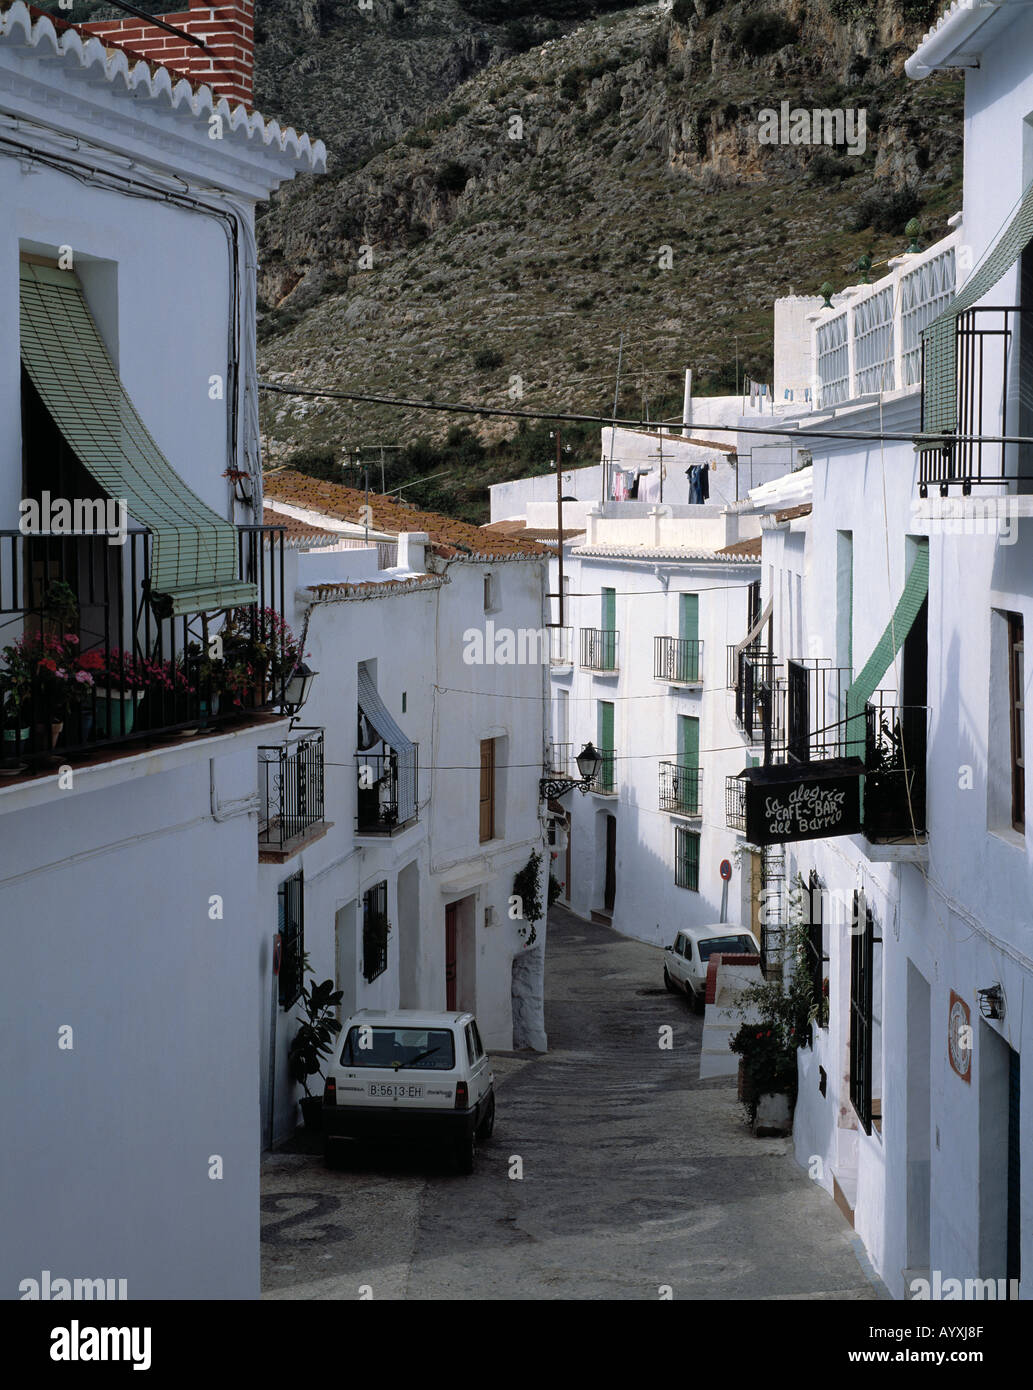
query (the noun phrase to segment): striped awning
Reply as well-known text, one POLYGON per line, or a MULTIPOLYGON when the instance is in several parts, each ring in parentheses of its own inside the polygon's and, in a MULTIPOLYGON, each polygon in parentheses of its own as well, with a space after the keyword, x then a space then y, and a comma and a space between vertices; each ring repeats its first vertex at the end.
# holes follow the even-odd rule
POLYGON ((863 756, 865 742, 865 706, 872 698, 909 633, 928 593, 929 575, 928 543, 920 543, 902 594, 896 606, 891 621, 847 694, 847 715, 846 738, 848 755, 863 756))
POLYGON ((388 710, 368 672, 360 666, 358 670, 358 706, 383 743, 394 751, 397 759, 398 785, 398 822, 402 824, 416 816, 416 746, 402 730, 388 710))
POLYGON ((150 596, 162 614, 181 615, 257 602, 257 585, 238 580, 237 534, 234 526, 205 503, 180 478, 154 441, 122 384, 85 301, 79 281, 72 273, 34 264, 21 263, 21 357, 26 370, 57 428, 94 480, 111 498, 124 500, 130 517, 152 532, 150 596))
MULTIPOLYGON (((957 342, 957 320, 962 313, 974 307, 1001 279, 1033 238, 1033 181, 1024 191, 1015 215, 947 308, 923 332, 925 351, 925 381, 923 393, 924 429, 927 433, 944 434, 956 431, 958 423, 957 342)), ((942 447, 935 442, 929 441, 918 445, 922 450, 942 447)))

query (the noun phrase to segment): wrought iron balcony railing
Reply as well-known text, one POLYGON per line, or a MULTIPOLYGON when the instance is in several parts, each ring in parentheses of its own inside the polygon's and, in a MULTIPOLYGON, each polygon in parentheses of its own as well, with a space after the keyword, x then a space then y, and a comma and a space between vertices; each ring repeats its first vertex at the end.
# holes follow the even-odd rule
POLYGON ((615 630, 603 630, 587 628, 580 628, 580 664, 582 668, 600 672, 612 673, 618 670, 618 644, 619 633, 615 630))
POLYGON ((924 707, 893 705, 880 697, 865 706, 865 772, 863 798, 863 822, 865 837, 871 841, 915 839, 926 834, 926 769, 928 709, 924 707))
POLYGON ((283 692, 298 657, 284 626, 284 528, 238 527, 238 578, 257 584, 259 602, 233 609, 169 618, 158 617, 146 594, 153 538, 148 530, 130 529, 123 545, 110 545, 107 535, 24 535, 15 530, 0 531, 0 619, 6 644, 0 652, 0 759, 9 770, 53 758, 88 757, 108 746, 200 731, 282 707, 283 692))
POLYGON ((394 751, 379 754, 360 752, 355 755, 358 781, 356 827, 361 834, 391 835, 418 820, 418 788, 419 744, 414 744, 410 767, 400 768, 399 754, 394 751), (412 785, 405 788, 401 785, 402 777, 411 777, 412 785))
POLYGON ((592 790, 598 793, 615 795, 617 791, 616 764, 616 754, 613 749, 600 750, 601 766, 592 790))
POLYGON ((549 747, 549 765, 548 770, 550 775, 559 777, 580 776, 578 771, 570 771, 574 765, 573 758, 573 745, 569 743, 560 743, 552 742, 549 747))
POLYGON ((313 829, 324 822, 324 732, 322 728, 300 728, 292 730, 290 737, 283 744, 259 747, 259 850, 283 853, 305 838, 313 829))
POLYGON ((773 740, 774 746, 791 762, 803 763, 846 756, 847 748, 846 723, 846 697, 852 681, 852 671, 848 668, 833 667, 827 658, 799 658, 787 660, 785 685, 777 690, 775 699, 785 701, 785 711, 775 710, 775 729, 785 728, 784 741, 779 738, 773 740))
MULTIPOLYGON (((994 307, 983 306, 963 311, 957 318, 955 332, 955 358, 957 402, 957 434, 964 436, 1030 434, 1029 423, 1024 414, 1031 389, 1029 375, 1033 370, 1033 355, 1027 355, 1029 339, 1033 331, 1033 309, 1021 306, 994 307), (1025 336, 1027 347, 1016 350, 1025 336)), ((938 487, 941 496, 947 496, 951 487, 960 487, 962 494, 969 494, 974 486, 998 484, 1020 478, 1033 478, 1033 446, 1008 444, 979 439, 961 440, 919 452, 919 494, 926 496, 930 487, 938 487)), ((927 355, 923 343, 922 360, 922 430, 930 429, 928 403, 933 384, 929 378, 927 355)))
POLYGON ((549 635, 549 659, 551 665, 568 666, 573 665, 573 629, 569 627, 553 627, 548 629, 549 635))
POLYGON ((725 782, 725 816, 727 828, 745 834, 746 828, 746 780, 736 776, 727 776, 725 782))
POLYGON ((656 636, 654 640, 654 678, 673 684, 693 684, 702 682, 703 640, 683 639, 666 636, 656 636))
POLYGON ((661 761, 659 765, 659 809, 695 817, 702 815, 702 768, 682 764, 676 761, 661 761))

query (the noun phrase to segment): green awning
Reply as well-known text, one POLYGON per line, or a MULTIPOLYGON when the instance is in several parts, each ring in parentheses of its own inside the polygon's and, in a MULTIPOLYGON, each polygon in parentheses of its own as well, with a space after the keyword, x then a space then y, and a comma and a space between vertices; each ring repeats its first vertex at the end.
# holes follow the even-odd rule
MULTIPOLYGON (((1000 280, 1033 238, 1033 181, 1023 192, 1017 213, 950 305, 922 331, 925 347, 924 430, 929 433, 941 434, 955 431, 958 425, 956 324, 960 314, 976 305, 1000 280)), ((942 447, 934 442, 924 442, 918 447, 922 450, 942 447)))
POLYGON ((237 534, 233 525, 207 505, 178 476, 149 433, 122 384, 86 304, 78 278, 69 272, 22 262, 20 288, 21 357, 28 374, 61 434, 97 483, 112 498, 125 500, 129 516, 152 532, 150 591, 161 611, 178 615, 257 602, 257 585, 238 580, 237 534))
POLYGON ((897 604, 891 621, 847 694, 847 755, 863 757, 865 738, 865 707, 876 691, 910 631, 928 593, 929 569, 928 544, 920 542, 902 594, 897 604))

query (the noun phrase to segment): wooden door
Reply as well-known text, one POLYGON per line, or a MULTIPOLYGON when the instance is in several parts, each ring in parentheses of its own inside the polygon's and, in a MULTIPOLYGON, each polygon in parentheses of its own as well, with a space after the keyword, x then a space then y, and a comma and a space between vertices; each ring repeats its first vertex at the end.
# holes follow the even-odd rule
POLYGON ((604 909, 608 912, 612 912, 615 900, 616 876, 616 836, 617 824, 615 816, 608 815, 606 827, 606 855, 604 897, 604 909))
POLYGON ((683 592, 679 597, 679 629, 678 658, 676 663, 677 679, 681 681, 695 681, 699 679, 699 598, 697 594, 683 592))
POLYGON ((479 840, 483 842, 493 839, 495 835, 495 741, 491 739, 480 741, 480 799, 479 840))
POLYGON ((456 988, 457 972, 456 964, 457 948, 457 904, 448 904, 446 908, 445 935, 445 969, 446 991, 446 1010, 453 1010, 457 1009, 457 992, 456 988))

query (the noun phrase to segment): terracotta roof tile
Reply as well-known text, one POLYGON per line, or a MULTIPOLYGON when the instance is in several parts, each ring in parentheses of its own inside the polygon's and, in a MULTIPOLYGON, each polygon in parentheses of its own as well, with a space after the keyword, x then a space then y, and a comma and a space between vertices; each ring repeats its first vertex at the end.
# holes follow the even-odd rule
POLYGON ((297 543, 310 540, 329 545, 337 543, 340 539, 340 534, 268 508, 263 508, 263 525, 267 527, 283 527, 288 543, 297 543))
POLYGON ((776 522, 781 523, 810 514, 812 510, 812 504, 806 503, 776 512, 775 516, 776 522))
MULTIPOLYGON (((551 554, 549 548, 529 539, 516 539, 434 512, 421 511, 391 497, 369 493, 370 523, 379 530, 394 535, 404 532, 425 531, 430 535, 432 552, 442 558, 499 559, 533 558, 551 554)), ((265 493, 269 497, 344 521, 361 523, 361 510, 367 500, 365 492, 336 483, 310 478, 289 468, 269 474, 265 480, 265 493)))
POLYGON ((762 553, 762 542, 760 536, 728 545, 716 551, 717 555, 760 558, 762 553))

